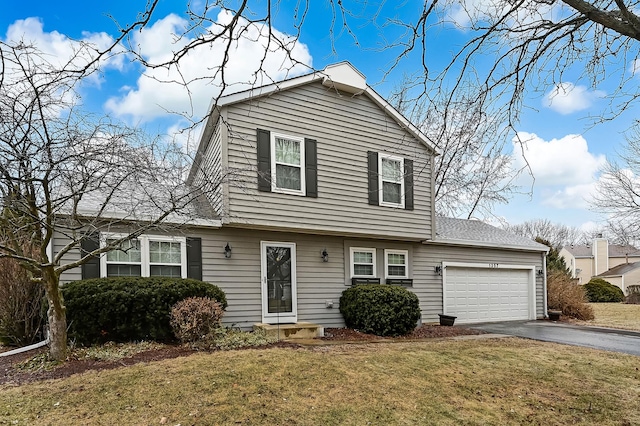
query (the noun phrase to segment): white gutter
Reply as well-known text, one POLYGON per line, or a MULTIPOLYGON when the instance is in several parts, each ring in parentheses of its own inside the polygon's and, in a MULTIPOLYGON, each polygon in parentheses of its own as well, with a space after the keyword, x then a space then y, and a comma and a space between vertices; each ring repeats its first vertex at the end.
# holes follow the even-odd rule
POLYGON ((447 240, 439 239, 441 240, 426 240, 422 241, 422 244, 429 245, 450 245, 474 247, 480 247, 502 249, 507 249, 523 251, 540 252, 548 253, 549 248, 540 244, 540 248, 530 247, 532 246, 507 245, 499 243, 462 240, 447 239, 447 240))
POLYGON ((48 345, 50 341, 49 333, 47 333, 47 337, 44 341, 37 343, 24 347, 1 353, 0 352, 0 357, 3 357, 10 356, 22 353, 29 351, 48 345))

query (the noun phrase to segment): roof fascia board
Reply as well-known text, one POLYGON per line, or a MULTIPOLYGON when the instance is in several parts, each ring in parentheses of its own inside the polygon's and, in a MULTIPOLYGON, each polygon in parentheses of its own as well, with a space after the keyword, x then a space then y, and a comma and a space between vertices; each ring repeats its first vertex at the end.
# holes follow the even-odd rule
POLYGON ((485 242, 480 242, 460 240, 424 240, 421 244, 430 245, 448 245, 472 247, 479 247, 501 249, 505 249, 521 251, 536 252, 543 252, 548 253, 550 249, 546 246, 544 249, 540 248, 536 248, 523 246, 513 245, 506 245, 497 243, 485 242))
MULTIPOLYGON (((118 220, 134 222, 153 222, 156 218, 150 215, 142 215, 138 217, 131 217, 130 214, 118 212, 110 212, 101 214, 99 217, 95 216, 94 212, 88 210, 86 211, 79 211, 78 216, 82 218, 105 220, 118 220)), ((178 225, 203 227, 212 228, 222 228, 222 221, 218 219, 210 219, 192 218, 188 219, 174 215, 170 215, 159 224, 178 225)))
POLYGON ((388 114, 402 127, 412 134, 415 138, 421 142, 436 155, 441 155, 441 150, 434 144, 414 125, 401 114, 373 89, 368 85, 364 93, 366 94, 382 109, 388 114))
MULTIPOLYGON (((224 96, 218 99, 217 106, 219 108, 236 103, 259 97, 266 96, 276 92, 286 90, 321 80, 325 86, 328 76, 325 71, 332 66, 328 66, 325 70, 316 72, 263 86, 224 96)), ((365 85, 366 87, 361 93, 365 94, 376 104, 388 114, 402 127, 429 149, 436 155, 441 155, 440 149, 434 144, 414 125, 401 114, 373 89, 369 85, 365 85)), ((338 90, 341 88, 338 82, 333 89, 338 90)), ((347 63, 356 73, 360 74, 360 72, 347 63)), ((215 107, 211 104, 210 109, 215 107)))

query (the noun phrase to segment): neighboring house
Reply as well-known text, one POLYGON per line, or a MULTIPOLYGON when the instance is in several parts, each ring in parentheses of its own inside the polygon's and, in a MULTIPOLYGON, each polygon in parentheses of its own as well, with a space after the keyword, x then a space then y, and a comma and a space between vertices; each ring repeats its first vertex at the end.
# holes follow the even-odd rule
POLYGON ((591 244, 581 245, 574 245, 563 247, 559 253, 570 270, 572 277, 577 278, 580 284, 585 284, 593 277, 600 277, 621 288, 626 293, 627 286, 640 284, 640 250, 630 245, 621 245, 609 244, 606 238, 595 238, 591 244))
MULTIPOLYGON (((548 247, 477 221, 435 217, 433 164, 438 149, 414 126, 365 83, 365 79, 351 64, 342 62, 315 73, 219 98, 209 113, 189 180, 196 183, 230 173, 235 177, 219 186, 208 199, 216 216, 207 221, 202 219, 176 234, 150 233, 127 245, 128 251, 110 252, 84 267, 69 271, 62 278, 67 281, 93 276, 126 275, 173 275, 199 278, 218 285, 226 292, 229 305, 224 322, 246 328, 256 323, 277 324, 311 322, 327 327, 345 326, 338 308, 340 296, 347 287, 361 283, 382 283, 405 286, 419 297, 423 323, 437 322, 439 313, 455 315, 460 323, 543 318, 546 314, 546 279, 543 268, 548 247)), ((102 232, 102 242, 114 235, 102 232)), ((62 247, 64 238, 53 246, 62 247)), ((68 254, 70 260, 80 254, 68 254)))

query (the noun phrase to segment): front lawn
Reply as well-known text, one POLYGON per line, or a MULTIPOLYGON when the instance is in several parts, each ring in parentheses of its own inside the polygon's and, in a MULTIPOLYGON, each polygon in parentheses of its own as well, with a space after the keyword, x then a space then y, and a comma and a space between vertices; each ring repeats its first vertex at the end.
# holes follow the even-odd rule
POLYGON ((510 338, 492 339, 322 346, 307 348, 272 348, 196 354, 191 356, 72 376, 68 378, 19 386, 0 385, 0 424, 58 424, 73 425, 96 424, 287 424, 310 425, 341 424, 367 425, 410 424, 466 425, 541 424, 550 425, 573 424, 640 424, 640 375, 637 357, 588 349, 510 338))
POLYGON ((586 325, 634 330, 640 331, 640 305, 616 303, 590 303, 594 311, 595 319, 588 321, 582 321, 579 323, 586 325))

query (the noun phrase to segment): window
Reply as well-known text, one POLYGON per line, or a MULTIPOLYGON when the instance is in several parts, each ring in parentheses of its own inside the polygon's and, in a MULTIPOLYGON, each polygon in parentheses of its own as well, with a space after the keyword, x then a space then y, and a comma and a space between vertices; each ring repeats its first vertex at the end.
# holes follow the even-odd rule
POLYGON ((378 157, 379 161, 378 168, 380 199, 380 205, 385 206, 404 208, 404 158, 380 153, 378 157))
POLYGON ((271 151, 272 191, 294 194, 305 195, 305 146, 304 139, 275 133, 271 133, 271 151))
POLYGON ((408 251, 404 250, 385 250, 385 278, 408 278, 408 267, 407 263, 408 255, 408 251))
POLYGON ((376 276, 376 250, 371 248, 362 248, 352 247, 350 250, 351 277, 358 277, 367 278, 376 276))
MULTIPOLYGON (((123 242, 118 249, 107 252, 101 256, 101 276, 105 277, 114 276, 162 276, 187 278, 186 259, 186 237, 171 237, 147 235, 142 235, 136 239, 123 242)), ((125 234, 102 234, 101 242, 103 246, 125 236, 125 234)))
MULTIPOLYGON (((106 276, 141 276, 142 272, 141 267, 141 258, 140 241, 136 239, 137 240, 129 240, 122 243, 119 250, 114 250, 106 253, 106 276)), ((104 241, 108 244, 112 244, 117 238, 109 238, 104 241)))

